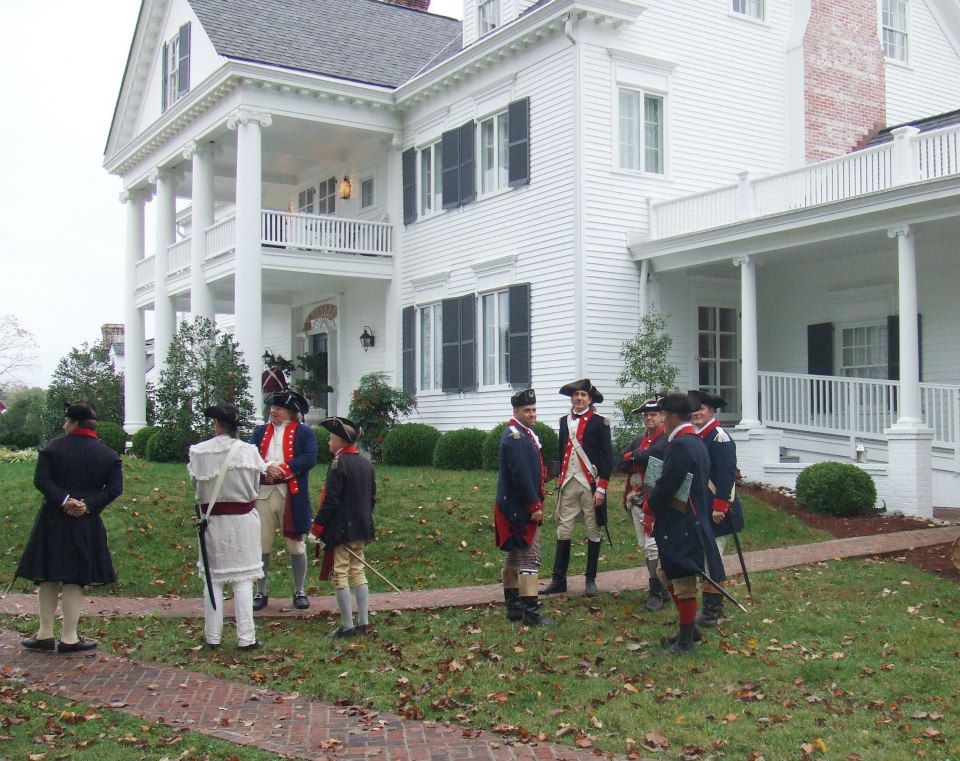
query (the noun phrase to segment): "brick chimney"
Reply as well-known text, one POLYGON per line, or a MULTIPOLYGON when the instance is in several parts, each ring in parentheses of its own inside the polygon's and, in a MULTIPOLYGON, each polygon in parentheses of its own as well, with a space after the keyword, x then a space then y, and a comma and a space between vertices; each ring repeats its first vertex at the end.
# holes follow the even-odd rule
POLYGON ((868 136, 885 125, 885 59, 878 33, 878 5, 876 0, 811 0, 810 16, 803 39, 805 127, 805 158, 809 163, 845 154, 854 149, 868 136))
POLYGON ((429 11, 430 1, 432 0, 383 0, 383 2, 394 5, 413 9, 425 12, 429 11))

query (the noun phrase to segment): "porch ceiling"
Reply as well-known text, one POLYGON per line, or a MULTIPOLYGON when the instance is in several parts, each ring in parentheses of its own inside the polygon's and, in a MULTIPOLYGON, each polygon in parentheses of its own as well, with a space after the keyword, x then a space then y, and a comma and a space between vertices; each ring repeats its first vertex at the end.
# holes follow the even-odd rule
MULTIPOLYGON (((264 269, 263 273, 262 286, 263 302, 276 305, 295 306, 312 302, 327 297, 348 292, 358 279, 339 276, 306 276, 302 273, 268 270, 264 269)), ((209 284, 218 306, 218 311, 232 311, 234 299, 234 279, 232 275, 209 284)))

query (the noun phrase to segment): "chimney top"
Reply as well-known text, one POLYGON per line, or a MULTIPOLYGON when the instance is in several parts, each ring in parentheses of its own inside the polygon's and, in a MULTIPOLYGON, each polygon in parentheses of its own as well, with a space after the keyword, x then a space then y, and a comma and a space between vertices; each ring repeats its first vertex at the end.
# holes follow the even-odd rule
POLYGON ((431 0, 381 0, 385 3, 421 11, 424 12, 428 12, 431 0))

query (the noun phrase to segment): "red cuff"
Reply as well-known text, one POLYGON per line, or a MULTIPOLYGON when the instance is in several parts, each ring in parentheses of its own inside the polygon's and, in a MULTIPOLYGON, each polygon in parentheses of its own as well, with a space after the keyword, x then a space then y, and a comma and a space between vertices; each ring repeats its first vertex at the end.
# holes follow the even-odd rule
POLYGON ((726 500, 715 498, 712 504, 712 511, 716 512, 727 513, 729 509, 729 502, 726 500))
POLYGON ((293 477, 294 473, 287 463, 278 463, 278 466, 282 471, 284 475, 284 480, 288 480, 293 477))
POLYGON ((310 533, 319 539, 322 538, 322 535, 325 529, 325 525, 314 523, 311 528, 310 533))
POLYGON ((597 482, 597 488, 607 490, 608 486, 608 480, 606 479, 599 479, 597 482))
POLYGON ((537 511, 542 511, 543 507, 542 502, 536 502, 525 506, 529 514, 533 515, 532 514, 537 511))

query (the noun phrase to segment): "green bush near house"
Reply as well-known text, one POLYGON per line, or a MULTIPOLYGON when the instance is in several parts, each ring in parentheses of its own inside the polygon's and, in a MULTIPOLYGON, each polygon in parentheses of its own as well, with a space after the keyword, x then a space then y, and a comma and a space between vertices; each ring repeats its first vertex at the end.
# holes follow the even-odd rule
POLYGON ((319 464, 329 464, 332 460, 333 456, 329 449, 329 441, 330 433, 327 429, 317 426, 314 430, 316 435, 318 447, 318 455, 317 460, 319 464))
POLYGON ((441 432, 431 425, 420 423, 405 423, 392 428, 387 434, 383 442, 382 449, 383 463, 393 465, 428 466, 433 463, 433 456, 437 442, 441 437, 441 432))
POLYGON ((853 463, 821 462, 806 468, 798 475, 796 485, 796 498, 799 506, 810 511, 841 516, 859 516, 872 512, 877 499, 876 487, 871 476, 853 463))
POLYGON ((203 438, 189 429, 166 427, 159 427, 150 439, 146 447, 146 458, 153 462, 175 462, 186 463, 188 459, 188 452, 189 446, 199 441, 203 438))
POLYGON ((487 434, 481 430, 473 428, 463 428, 444 433, 437 442, 433 455, 433 467, 449 470, 467 470, 480 469, 482 465, 483 444, 487 434))
POLYGON ((148 443, 158 429, 158 426, 147 425, 135 432, 131 439, 130 454, 142 458, 146 457, 146 451, 148 443))
MULTIPOLYGON (((494 427, 486 436, 483 446, 483 452, 482 467, 487 470, 497 470, 499 466, 499 443, 506 423, 501 423, 494 427)), ((547 424, 538 420, 533 426, 533 430, 540 440, 543 459, 545 463, 558 458, 559 440, 558 434, 547 424)))
POLYGON ((121 455, 125 454, 127 435, 117 423, 109 421, 101 422, 97 427, 97 433, 101 441, 106 445, 121 455))

